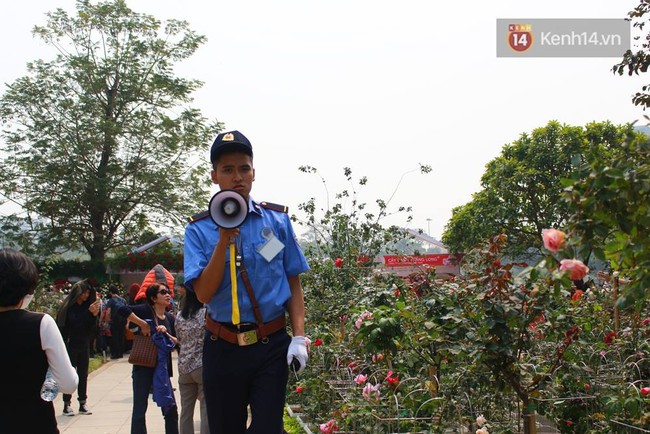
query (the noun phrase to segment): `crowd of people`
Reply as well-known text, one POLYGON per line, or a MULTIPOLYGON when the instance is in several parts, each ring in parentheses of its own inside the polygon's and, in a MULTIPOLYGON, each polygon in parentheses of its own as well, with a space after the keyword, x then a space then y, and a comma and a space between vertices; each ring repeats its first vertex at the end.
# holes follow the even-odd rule
POLYGON ((252 147, 247 138, 237 130, 218 134, 211 148, 211 179, 222 191, 235 192, 247 211, 237 216, 237 225, 222 224, 207 211, 193 217, 186 228, 184 251, 184 280, 176 286, 173 275, 159 263, 149 271, 141 284, 133 284, 125 292, 113 284, 103 296, 91 279, 80 280, 70 286, 54 320, 48 315, 29 312, 26 308, 38 282, 38 273, 32 261, 20 252, 9 249, 0 249, 0 333, 11 356, 0 358, 0 371, 9 385, 8 395, 13 397, 8 406, 0 406, 4 433, 58 433, 53 404, 40 398, 40 389, 49 369, 63 394, 63 415, 92 415, 87 394, 89 360, 92 354, 110 349, 111 359, 121 359, 129 350, 132 367, 133 396, 131 434, 146 434, 146 415, 150 395, 161 410, 167 434, 194 434, 194 408, 200 402, 200 434, 282 434, 286 388, 290 365, 299 373, 308 362, 308 341, 304 334, 304 300, 300 277, 309 267, 296 239, 286 207, 252 200, 250 193, 255 176, 252 147), (174 351, 178 352, 179 407, 170 381, 174 351), (153 362, 136 359, 144 350, 155 357, 153 362), (76 390, 78 405, 76 413, 71 398, 76 390), (292 336, 287 333, 287 316, 291 325, 292 336), (31 413, 38 414, 43 418, 30 417, 31 413))
MULTIPOLYGON (((202 385, 202 354, 206 309, 193 292, 185 292, 185 284, 176 285, 176 297, 172 299, 174 283, 166 278, 172 274, 159 265, 151 273, 161 270, 165 277, 162 281, 148 276, 142 284, 134 283, 126 291, 112 284, 103 298, 97 284, 90 279, 81 280, 65 288, 66 295, 57 311, 55 319, 46 314, 33 313, 26 310, 37 284, 38 273, 32 261, 20 252, 10 249, 0 249, 0 324, 10 348, 16 348, 15 357, 3 358, 0 366, 7 379, 28 378, 35 380, 24 384, 17 381, 9 381, 9 393, 24 400, 12 400, 11 403, 22 403, 16 408, 12 405, 0 407, 0 412, 9 422, 0 432, 15 433, 58 433, 52 402, 45 402, 38 394, 49 367, 63 397, 63 416, 91 415, 87 392, 89 360, 96 353, 103 353, 102 343, 110 350, 111 360, 119 359, 129 352, 132 341, 125 335, 132 333, 150 336, 161 332, 167 335, 178 353, 178 380, 180 396, 180 426, 178 408, 173 397, 173 405, 161 406, 166 433, 194 434, 194 409, 198 400, 200 407, 200 434, 210 434, 202 385), (20 417, 27 412, 45 416, 41 418, 20 417), (6 331, 27 327, 25 332, 12 334, 6 331), (72 397, 77 392, 78 407, 73 406, 72 397), (25 363, 37 359, 39 363, 25 363)), ((160 379, 156 368, 133 365, 133 401, 131 433, 147 433, 145 416, 151 393, 157 402, 160 380, 170 388, 169 377, 174 375, 171 352, 167 352, 165 378, 160 379)), ((168 395, 173 395, 173 389, 169 388, 168 395)))

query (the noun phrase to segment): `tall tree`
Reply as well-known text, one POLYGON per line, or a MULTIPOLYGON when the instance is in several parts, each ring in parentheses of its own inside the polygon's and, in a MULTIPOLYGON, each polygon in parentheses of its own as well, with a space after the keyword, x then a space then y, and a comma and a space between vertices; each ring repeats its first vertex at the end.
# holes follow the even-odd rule
POLYGON ((179 225, 188 211, 206 206, 209 184, 203 180, 206 167, 199 167, 206 141, 222 127, 218 122, 206 120, 198 109, 190 107, 193 92, 203 84, 199 81, 177 77, 174 73, 175 64, 191 56, 206 39, 189 28, 187 22, 172 20, 162 23, 151 16, 134 12, 121 0, 92 4, 87 0, 78 0, 76 14, 70 15, 61 9, 47 14, 47 25, 34 27, 33 33, 59 52, 52 61, 37 60, 27 64, 28 74, 12 83, 0 100, 0 117, 3 122, 3 157, 0 163, 0 188, 4 195, 23 205, 29 227, 41 240, 65 248, 84 248, 93 260, 103 261, 106 253, 116 247, 133 245, 143 230, 179 225))
POLYGON ((563 196, 563 179, 568 178, 584 160, 585 152, 590 149, 605 161, 614 155, 625 141, 631 126, 615 126, 610 123, 592 123, 584 127, 566 126, 552 120, 544 127, 533 130, 531 134, 523 133, 518 140, 503 147, 501 155, 488 163, 481 179, 482 190, 475 194, 470 202, 454 209, 443 234, 442 241, 454 251, 466 251, 482 241, 504 232, 508 237, 508 253, 519 255, 541 246, 541 233, 543 229, 563 226, 569 215, 569 204, 563 196))

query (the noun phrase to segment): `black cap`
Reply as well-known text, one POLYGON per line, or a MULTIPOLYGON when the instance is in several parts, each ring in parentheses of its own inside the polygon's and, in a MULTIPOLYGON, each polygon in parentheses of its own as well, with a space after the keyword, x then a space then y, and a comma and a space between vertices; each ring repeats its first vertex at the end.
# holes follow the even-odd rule
POLYGON ((243 134, 236 130, 222 133, 217 136, 211 148, 210 157, 211 162, 214 163, 222 154, 229 152, 242 152, 252 157, 253 155, 252 146, 250 142, 243 134))

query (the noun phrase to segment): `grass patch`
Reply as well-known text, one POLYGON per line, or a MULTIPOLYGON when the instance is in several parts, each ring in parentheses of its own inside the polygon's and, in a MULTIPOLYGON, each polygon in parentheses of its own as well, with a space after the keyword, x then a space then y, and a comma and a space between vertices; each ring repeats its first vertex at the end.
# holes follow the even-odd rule
POLYGON ((89 359, 89 370, 88 368, 89 373, 92 372, 97 369, 102 365, 106 362, 105 361, 102 355, 98 355, 89 359))
POLYGON ((285 431, 289 434, 303 434, 304 432, 299 424, 295 418, 290 417, 285 407, 283 422, 285 431))

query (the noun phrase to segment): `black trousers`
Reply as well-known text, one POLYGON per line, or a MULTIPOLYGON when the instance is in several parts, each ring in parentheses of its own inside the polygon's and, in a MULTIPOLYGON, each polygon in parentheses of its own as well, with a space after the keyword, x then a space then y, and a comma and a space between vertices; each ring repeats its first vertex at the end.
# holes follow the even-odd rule
POLYGON ((122 357, 125 350, 125 329, 126 321, 117 318, 111 320, 110 328, 111 332, 111 338, 110 342, 111 356, 113 358, 118 358, 122 357))
POLYGON ((211 332, 206 332, 203 353, 203 387, 206 403, 211 434, 283 434, 283 419, 288 371, 286 356, 291 339, 284 329, 269 336, 268 343, 258 342, 248 346, 240 346, 221 340, 211 340, 211 332), (246 430, 248 404, 251 409, 251 426, 246 430))
MULTIPOLYGON (((72 366, 75 368, 79 378, 78 387, 78 400, 81 405, 87 401, 87 381, 90 355, 89 352, 89 347, 73 348, 67 348, 68 353, 72 366)), ((63 394, 63 399, 64 403, 70 404, 71 402, 72 395, 68 394, 63 394)))

